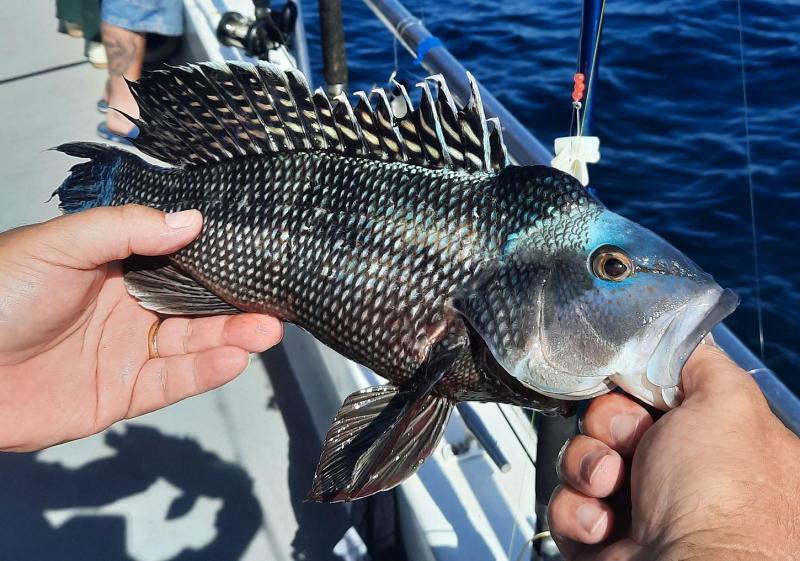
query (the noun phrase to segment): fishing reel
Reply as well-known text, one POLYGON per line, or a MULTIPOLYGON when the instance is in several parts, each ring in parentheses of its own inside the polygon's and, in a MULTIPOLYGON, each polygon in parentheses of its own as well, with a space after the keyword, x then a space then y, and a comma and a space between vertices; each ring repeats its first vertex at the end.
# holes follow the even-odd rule
POLYGON ((217 38, 223 45, 243 49, 248 56, 252 56, 264 60, 269 60, 270 51, 283 46, 287 46, 294 28, 298 13, 297 5, 293 0, 289 0, 279 9, 272 9, 270 0, 252 0, 255 7, 255 20, 235 11, 224 13, 217 27, 217 38))

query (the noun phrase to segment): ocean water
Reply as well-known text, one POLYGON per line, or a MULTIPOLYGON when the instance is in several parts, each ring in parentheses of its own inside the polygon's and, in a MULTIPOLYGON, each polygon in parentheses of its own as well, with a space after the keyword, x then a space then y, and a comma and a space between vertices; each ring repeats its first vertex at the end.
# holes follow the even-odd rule
MULTIPOLYGON (((601 199, 612 209, 647 226, 677 246, 725 286, 742 296, 742 304, 726 323, 759 355, 757 311, 747 169, 747 155, 736 1, 686 0, 607 0, 593 133, 601 137, 602 162, 590 167, 591 182, 601 199)), ((800 5, 797 1, 741 0, 756 223, 759 256, 766 362, 789 386, 800 393, 800 78, 800 5)), ((546 145, 569 132, 572 77, 575 70, 581 7, 580 0, 498 1, 455 0, 409 0, 404 4, 546 145)), ((395 65, 395 42, 379 21, 358 0, 344 0, 344 8, 351 90, 385 84, 395 65)), ((312 60, 320 61, 316 2, 304 1, 312 60)), ((401 46, 397 46, 399 76, 412 82, 426 73, 401 46)), ((314 68, 317 84, 322 80, 319 62, 314 68)))

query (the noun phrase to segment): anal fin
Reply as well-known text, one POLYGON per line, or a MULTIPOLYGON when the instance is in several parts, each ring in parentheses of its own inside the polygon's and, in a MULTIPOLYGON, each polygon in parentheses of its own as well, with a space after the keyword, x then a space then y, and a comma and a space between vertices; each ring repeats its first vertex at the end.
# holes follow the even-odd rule
POLYGON ((308 499, 320 502, 352 501, 392 488, 414 473, 421 464, 432 452, 441 438, 453 407, 452 401, 425 388, 422 396, 419 391, 407 392, 389 384, 362 389, 348 396, 329 429, 308 499))
POLYGON ((220 297, 174 266, 165 257, 152 257, 134 256, 125 260, 123 267, 125 283, 129 293, 136 298, 144 308, 166 315, 181 315, 192 316, 242 313, 239 309, 224 301, 220 297))

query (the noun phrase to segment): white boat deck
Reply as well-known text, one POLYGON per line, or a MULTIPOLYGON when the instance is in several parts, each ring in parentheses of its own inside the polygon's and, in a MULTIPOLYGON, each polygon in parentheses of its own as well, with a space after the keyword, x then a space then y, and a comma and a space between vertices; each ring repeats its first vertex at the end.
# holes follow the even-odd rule
MULTIPOLYGON (((99 435, 30 455, 0 454, 0 560, 25 561, 78 559, 156 561, 179 559, 235 560, 334 559, 331 550, 349 525, 342 507, 303 502, 316 463, 319 443, 301 399, 290 403, 293 379, 287 378, 278 402, 263 360, 256 356, 244 375, 221 390, 120 425, 99 435), (286 431, 282 410, 292 413, 291 431, 286 431), (297 532, 301 521, 306 531, 297 532)), ((45 149, 73 140, 96 140, 95 128, 102 118, 95 108, 107 74, 83 61, 83 40, 57 33, 53 2, 6 1, 0 15, 0 154, 0 231, 58 216, 57 201, 46 201, 65 176, 74 159, 45 149)), ((264 360, 282 360, 280 351, 264 360)))

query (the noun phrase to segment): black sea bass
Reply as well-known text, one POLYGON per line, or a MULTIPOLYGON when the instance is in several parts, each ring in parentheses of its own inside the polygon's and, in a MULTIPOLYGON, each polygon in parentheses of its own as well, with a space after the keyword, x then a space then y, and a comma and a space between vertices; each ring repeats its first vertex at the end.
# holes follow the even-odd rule
POLYGON ((574 401, 605 393, 616 385, 658 407, 669 408, 680 402, 680 370, 689 353, 712 327, 735 308, 738 299, 660 237, 604 208, 572 177, 547 166, 509 166, 499 124, 485 118, 475 82, 468 105, 457 108, 441 78, 434 77, 421 84, 421 100, 415 110, 401 85, 393 105, 381 89, 372 93, 373 103, 360 91, 355 108, 343 95, 331 103, 322 92, 311 93, 302 74, 270 66, 231 63, 193 65, 152 72, 130 86, 141 110, 135 147, 172 167, 154 166, 127 152, 98 144, 69 143, 57 149, 92 161, 78 164, 57 191, 63 211, 74 212, 96 206, 135 203, 170 211, 197 208, 204 214, 204 230, 195 242, 167 258, 136 257, 126 264, 126 284, 143 306, 163 314, 198 315, 248 311, 268 313, 298 325, 329 346, 388 379, 391 384, 363 389, 347 398, 328 433, 310 497, 322 501, 352 500, 391 488, 412 474, 438 443, 455 402, 463 400, 507 402, 565 415, 574 401))

